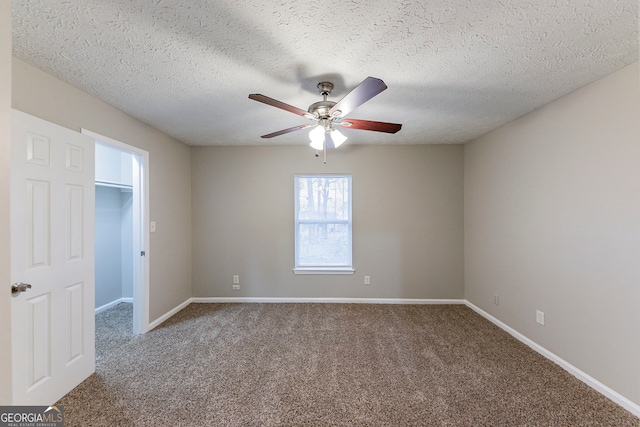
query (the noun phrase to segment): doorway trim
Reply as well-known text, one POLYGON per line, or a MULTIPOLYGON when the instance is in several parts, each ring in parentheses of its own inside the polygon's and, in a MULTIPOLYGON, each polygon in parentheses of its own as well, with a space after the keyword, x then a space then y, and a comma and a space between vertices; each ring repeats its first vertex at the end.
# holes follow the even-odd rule
POLYGON ((91 137, 98 143, 109 146, 123 152, 131 154, 133 159, 133 180, 132 184, 133 190, 133 233, 134 237, 133 260, 134 271, 133 286, 133 334, 143 334, 149 331, 149 249, 149 191, 148 187, 149 179, 148 165, 149 161, 149 152, 83 128, 80 132, 91 137))

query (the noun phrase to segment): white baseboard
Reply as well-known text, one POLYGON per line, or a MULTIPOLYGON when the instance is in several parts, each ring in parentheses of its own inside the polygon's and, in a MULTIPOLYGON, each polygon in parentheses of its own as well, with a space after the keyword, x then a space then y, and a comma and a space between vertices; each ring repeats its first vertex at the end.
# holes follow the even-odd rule
POLYGON ((97 314, 110 308, 122 302, 131 303, 133 303, 133 298, 121 298, 116 300, 96 308, 95 310, 95 314, 97 314))
POLYGON ((517 331, 468 301, 465 301, 467 307, 473 310, 537 352, 559 365, 568 372, 600 393, 624 408, 636 416, 640 418, 640 405, 636 404, 595 379, 545 348, 541 346, 517 331))
POLYGON ((338 303, 351 304, 355 303, 362 304, 446 304, 465 304, 465 300, 461 299, 412 299, 392 298, 388 299, 378 298, 316 298, 312 297, 304 298, 254 297, 193 297, 190 302, 197 303, 338 303))
POLYGON ((192 302, 192 298, 190 298, 185 301, 169 311, 152 322, 149 325, 147 332, 150 331, 180 311, 186 307, 192 302))

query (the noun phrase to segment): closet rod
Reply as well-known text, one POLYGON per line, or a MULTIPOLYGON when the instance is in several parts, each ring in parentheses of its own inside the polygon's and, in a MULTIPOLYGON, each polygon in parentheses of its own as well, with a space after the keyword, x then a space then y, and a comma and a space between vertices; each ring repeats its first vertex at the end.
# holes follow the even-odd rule
POLYGON ((102 181, 95 181, 95 185, 98 186, 109 187, 125 189, 132 189, 132 186, 130 185, 121 184, 117 183, 102 181))

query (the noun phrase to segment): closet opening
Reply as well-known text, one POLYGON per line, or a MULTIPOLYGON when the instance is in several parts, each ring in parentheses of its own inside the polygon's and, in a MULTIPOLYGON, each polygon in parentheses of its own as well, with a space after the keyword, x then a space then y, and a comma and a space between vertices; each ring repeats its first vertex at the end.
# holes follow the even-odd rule
POLYGON ((125 313, 130 319, 123 323, 131 334, 147 333, 149 327, 148 306, 149 295, 148 264, 148 178, 148 152, 84 129, 81 132, 95 138, 95 247, 95 309, 97 314, 111 310, 115 313, 125 313))

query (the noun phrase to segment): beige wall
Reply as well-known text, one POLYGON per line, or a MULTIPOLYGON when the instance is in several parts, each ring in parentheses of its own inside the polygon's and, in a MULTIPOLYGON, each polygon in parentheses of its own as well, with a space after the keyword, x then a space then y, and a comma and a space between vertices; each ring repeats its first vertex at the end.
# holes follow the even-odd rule
POLYGON ((396 298, 463 298, 463 146, 346 146, 329 153, 327 166, 313 156, 314 151, 305 145, 296 147, 200 147, 192 149, 193 217, 193 297, 331 297, 396 298), (343 276, 294 275, 292 271, 294 262, 293 183, 295 173, 351 173, 353 182, 353 261, 356 274, 343 276), (240 275, 241 291, 231 291, 233 274, 240 275), (363 275, 371 275, 371 285, 363 285, 363 275))
POLYGON ((640 105, 638 62, 568 95, 465 146, 465 293, 468 300, 635 403, 640 404, 640 105), (535 324, 536 308, 546 313, 546 327, 535 324), (493 294, 499 294, 499 306, 492 304, 493 294))
MULTIPOLYGON (((9 204, 4 202, 0 204, 0 280, 2 292, 0 292, 0 344, 0 379, 0 405, 9 405, 11 397, 11 361, 10 306, 10 294, 8 290, 10 285, 10 245, 9 204)), ((9 200, 9 169, 10 135, 11 83, 11 18, 9 1, 0 1, 0 200, 5 201, 9 200)))
POLYGON ((13 108, 77 131, 84 128, 145 150, 149 152, 150 219, 157 222, 157 232, 150 235, 149 261, 150 265, 150 321, 154 320, 191 297, 191 214, 190 147, 146 125, 90 95, 51 76, 13 57, 13 108))

